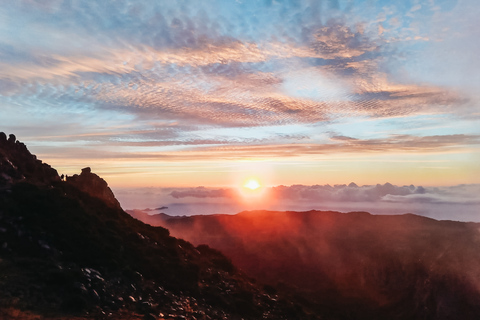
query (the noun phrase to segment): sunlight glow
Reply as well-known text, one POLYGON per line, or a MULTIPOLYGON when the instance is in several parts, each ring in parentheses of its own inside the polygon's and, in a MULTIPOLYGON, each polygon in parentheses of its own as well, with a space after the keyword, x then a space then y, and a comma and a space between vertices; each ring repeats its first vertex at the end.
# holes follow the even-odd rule
POLYGON ((252 211, 253 208, 264 207, 268 202, 268 189, 263 183, 264 181, 259 179, 257 175, 253 175, 243 180, 243 182, 237 189, 238 193, 238 197, 237 199, 238 203, 242 205, 242 207, 247 208, 252 211))
POLYGON ((254 179, 249 179, 244 185, 244 187, 249 189, 254 190, 258 189, 260 186, 259 182, 258 181, 254 179))

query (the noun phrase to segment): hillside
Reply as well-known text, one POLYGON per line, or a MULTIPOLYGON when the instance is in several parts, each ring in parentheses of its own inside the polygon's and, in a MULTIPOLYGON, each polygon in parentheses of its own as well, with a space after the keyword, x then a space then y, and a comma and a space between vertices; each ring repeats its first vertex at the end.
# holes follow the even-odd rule
MULTIPOLYGON (((238 266, 248 274, 308 304, 320 314, 337 319, 478 319, 480 315, 480 250, 479 224, 435 220, 410 214, 391 216, 372 215, 364 212, 343 213, 314 211, 302 212, 285 212, 251 211, 232 215, 222 215, 179 217, 168 219, 166 215, 149 217, 149 221, 167 227, 174 236, 182 237, 196 245, 206 244, 223 252, 238 266)), ((140 212, 131 212, 141 218, 140 212)))
POLYGON ((63 180, 54 169, 38 160, 12 135, 0 134, 0 318, 11 319, 241 319, 313 319, 299 305, 286 301, 256 285, 255 281, 241 273, 223 254, 204 245, 194 246, 188 242, 170 236, 167 229, 146 225, 123 211, 105 181, 86 168, 78 175, 63 180))

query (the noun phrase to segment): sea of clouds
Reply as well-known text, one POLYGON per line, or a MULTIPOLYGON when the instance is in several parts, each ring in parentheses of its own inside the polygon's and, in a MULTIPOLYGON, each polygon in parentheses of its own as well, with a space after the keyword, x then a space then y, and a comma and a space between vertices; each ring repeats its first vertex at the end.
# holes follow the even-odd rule
POLYGON ((246 210, 262 209, 267 210, 293 210, 297 211, 314 210, 333 210, 345 212, 354 211, 367 211, 373 214, 397 214, 412 213, 442 220, 472 221, 480 222, 480 184, 461 185, 437 187, 407 186, 397 186, 390 183, 358 186, 354 183, 340 185, 297 185, 268 187, 261 191, 259 195, 249 198, 249 195, 242 195, 236 188, 210 188, 206 187, 184 188, 118 188, 113 190, 124 209, 154 209, 166 207, 152 212, 162 212, 172 215, 221 214, 233 214, 246 210))

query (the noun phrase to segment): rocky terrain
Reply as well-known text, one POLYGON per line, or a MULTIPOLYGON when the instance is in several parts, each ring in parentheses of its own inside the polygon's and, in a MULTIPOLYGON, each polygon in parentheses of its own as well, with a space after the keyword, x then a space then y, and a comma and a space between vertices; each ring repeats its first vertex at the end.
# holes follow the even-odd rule
POLYGON ((123 211, 105 181, 86 168, 78 175, 62 179, 54 169, 38 160, 12 135, 0 134, 0 318, 15 319, 318 319, 315 315, 310 314, 299 304, 288 301, 269 287, 263 287, 241 272, 221 253, 205 245, 195 246, 186 241, 172 237, 167 229, 144 224, 123 211))
POLYGON ((10 134, 7 140, 6 133, 0 132, 0 187, 4 188, 18 182, 27 181, 39 185, 50 185, 61 180, 56 170, 44 163, 29 152, 24 144, 19 141, 17 141, 15 135, 10 134))
POLYGON ((392 216, 371 215, 365 212, 344 213, 315 211, 301 212, 280 212, 258 211, 243 212, 236 215, 220 215, 181 217, 170 217, 166 214, 145 216, 146 212, 132 211, 131 214, 146 221, 167 227, 174 236, 181 237, 196 245, 206 244, 219 250, 232 259, 233 263, 252 276, 307 305, 324 317, 335 319, 478 319, 480 315, 480 224, 449 221, 439 221, 411 214, 392 216))

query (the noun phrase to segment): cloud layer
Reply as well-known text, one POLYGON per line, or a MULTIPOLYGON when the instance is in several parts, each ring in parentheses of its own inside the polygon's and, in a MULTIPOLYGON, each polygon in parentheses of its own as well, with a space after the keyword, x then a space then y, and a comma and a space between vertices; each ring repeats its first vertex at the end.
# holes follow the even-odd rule
MULTIPOLYGON (((389 183, 372 185, 367 185, 359 186, 353 182, 347 185, 314 185, 310 186, 304 185, 280 186, 267 188, 266 192, 268 196, 276 201, 308 201, 313 203, 328 202, 396 202, 400 203, 413 202, 423 203, 430 202, 438 203, 475 204, 479 205, 480 203, 476 196, 480 187, 479 185, 462 185, 447 187, 426 187, 412 185, 406 186, 396 186, 389 183)), ((224 188, 220 189, 200 187, 195 188, 186 188, 172 191, 168 194, 175 199, 188 198, 228 198, 235 199, 237 192, 233 189, 224 188)))
POLYGON ((353 182, 347 185, 303 185, 281 186, 266 188, 261 194, 261 199, 245 197, 237 188, 208 188, 204 187, 190 188, 153 188, 119 189, 114 191, 124 207, 128 209, 140 209, 151 207, 168 206, 160 211, 173 215, 215 214, 220 213, 234 214, 241 211, 261 208, 271 210, 313 210, 368 211, 375 214, 393 214, 414 213, 438 219, 473 221, 480 222, 478 192, 480 192, 480 185, 461 185, 445 187, 397 186, 389 183, 359 186, 353 182))

